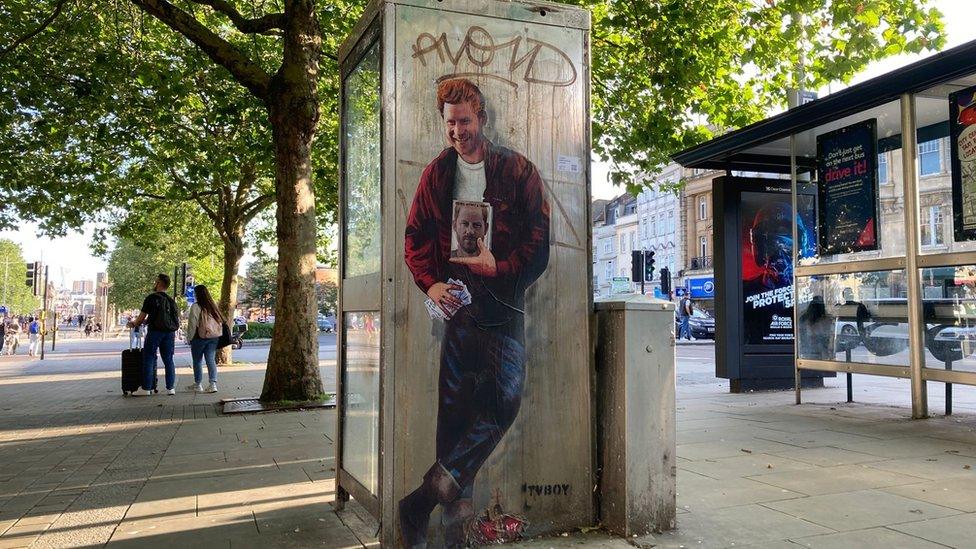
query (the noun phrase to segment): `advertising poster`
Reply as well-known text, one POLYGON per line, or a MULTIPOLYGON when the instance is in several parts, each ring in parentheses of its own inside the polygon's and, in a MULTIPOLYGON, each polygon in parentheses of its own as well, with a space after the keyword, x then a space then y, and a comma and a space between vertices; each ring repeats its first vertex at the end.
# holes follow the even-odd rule
POLYGON ((397 165, 398 233, 403 235, 401 273, 404 308, 396 312, 404 327, 396 370, 396 431, 403 434, 394 467, 398 546, 462 547, 507 542, 558 527, 560 521, 577 524, 591 506, 590 435, 578 428, 589 420, 589 408, 579 405, 589 395, 586 338, 560 336, 586 330, 588 301, 587 170, 584 32, 561 27, 407 6, 396 7, 397 165))
POLYGON ((817 153, 819 201, 819 255, 830 255, 878 249, 877 183, 876 120, 872 119, 817 136, 817 153))
MULTIPOLYGON (((792 252, 793 244, 791 195, 788 187, 767 187, 760 191, 743 191, 741 195, 740 214, 741 223, 740 230, 741 248, 744 343, 748 345, 793 344, 793 310, 794 304, 792 252)), ((813 224, 814 214, 812 208, 803 209, 801 203, 801 214, 797 220, 798 254, 804 258, 812 253, 814 238, 813 224)))
POLYGON ((953 206, 955 241, 976 240, 976 86, 949 95, 950 109, 950 122, 953 206))

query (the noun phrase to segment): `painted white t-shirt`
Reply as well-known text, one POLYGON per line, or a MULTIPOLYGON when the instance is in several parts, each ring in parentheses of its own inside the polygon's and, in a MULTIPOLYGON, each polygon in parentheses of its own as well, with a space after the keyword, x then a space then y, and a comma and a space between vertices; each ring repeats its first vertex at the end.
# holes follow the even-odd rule
POLYGON ((486 187, 486 180, 484 166, 484 161, 473 164, 467 163, 458 155, 454 196, 454 200, 475 201, 480 202, 484 200, 484 194, 486 187))

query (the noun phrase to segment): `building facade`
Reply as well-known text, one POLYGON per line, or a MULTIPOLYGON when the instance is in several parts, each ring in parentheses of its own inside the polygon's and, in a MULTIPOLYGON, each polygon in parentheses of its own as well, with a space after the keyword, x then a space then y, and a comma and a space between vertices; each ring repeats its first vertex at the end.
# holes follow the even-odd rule
POLYGON ((713 180, 726 174, 722 171, 682 168, 685 183, 680 192, 681 240, 684 266, 680 273, 680 285, 688 291, 692 300, 700 307, 710 311, 714 309, 714 282, 713 259, 715 252, 713 246, 714 238, 714 219, 712 197, 713 180))

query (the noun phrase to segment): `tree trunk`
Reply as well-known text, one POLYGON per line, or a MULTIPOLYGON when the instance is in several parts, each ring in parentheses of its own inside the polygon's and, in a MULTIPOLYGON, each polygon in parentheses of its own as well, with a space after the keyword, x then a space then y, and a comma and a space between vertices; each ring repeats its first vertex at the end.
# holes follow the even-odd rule
MULTIPOLYGON (((224 256, 223 277, 219 305, 220 311, 229 325, 233 327, 234 312, 238 302, 238 272, 244 251, 243 238, 243 229, 237 229, 235 233, 224 239, 224 256)), ((233 359, 231 345, 218 350, 216 359, 218 364, 231 364, 233 359)))
POLYGON ((276 168, 276 185, 278 257, 276 317, 261 401, 313 400, 324 392, 319 371, 314 280, 316 261, 316 227, 315 202, 311 170, 311 150, 318 114, 317 83, 321 38, 312 0, 290 0, 285 5, 286 24, 282 66, 272 79, 267 102, 273 133, 276 168))

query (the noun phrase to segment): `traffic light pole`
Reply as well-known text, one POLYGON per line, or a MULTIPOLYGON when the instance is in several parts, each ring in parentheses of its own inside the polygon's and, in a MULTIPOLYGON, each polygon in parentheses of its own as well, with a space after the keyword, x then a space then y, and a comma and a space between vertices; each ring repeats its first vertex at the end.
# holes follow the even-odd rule
POLYGON ((40 359, 44 361, 45 355, 45 349, 44 351, 47 328, 46 324, 47 316, 48 292, 48 273, 49 267, 45 264, 44 271, 44 285, 42 301, 41 320, 41 344, 40 359))

